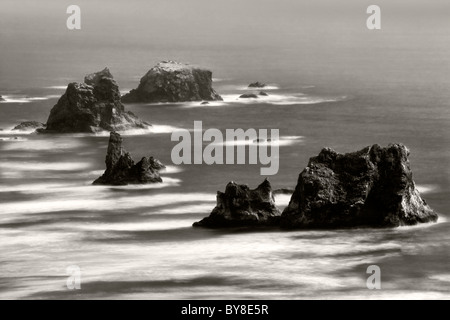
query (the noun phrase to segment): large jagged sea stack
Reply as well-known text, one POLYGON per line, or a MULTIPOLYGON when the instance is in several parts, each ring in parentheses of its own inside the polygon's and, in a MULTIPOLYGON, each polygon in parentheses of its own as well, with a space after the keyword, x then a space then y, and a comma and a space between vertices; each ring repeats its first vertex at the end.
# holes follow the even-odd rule
POLYGON ((298 182, 289 204, 283 212, 281 219, 281 226, 288 228, 332 228, 365 226, 378 227, 392 227, 437 221, 438 216, 421 197, 412 178, 412 173, 408 159, 409 151, 403 144, 392 144, 384 148, 374 145, 352 153, 340 154, 329 148, 323 149, 318 156, 310 158, 308 166, 299 174, 298 182))
POLYGON ((70 83, 67 88, 64 94, 52 109, 48 118, 45 129, 37 130, 42 133, 49 133, 53 132, 64 133, 93 133, 101 131, 123 131, 131 129, 142 129, 149 128, 150 124, 141 120, 131 112, 126 111, 120 99, 120 93, 119 88, 108 68, 103 69, 105 70, 85 76, 84 83, 70 83))

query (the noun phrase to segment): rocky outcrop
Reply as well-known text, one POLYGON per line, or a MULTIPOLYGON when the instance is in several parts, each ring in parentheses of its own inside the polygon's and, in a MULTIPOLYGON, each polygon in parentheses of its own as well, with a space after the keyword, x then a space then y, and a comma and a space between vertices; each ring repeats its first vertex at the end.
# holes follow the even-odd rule
POLYGON ((391 227, 436 221, 438 216, 421 197, 412 178, 412 174, 408 158, 409 150, 401 144, 392 144, 385 148, 375 145, 363 149, 357 152, 345 154, 340 154, 329 148, 323 149, 318 156, 310 159, 308 165, 299 175, 298 182, 289 204, 283 212, 281 219, 281 226, 288 228, 331 228, 364 226, 381 227, 391 227))
POLYGON ((106 170, 103 175, 94 181, 93 184, 100 185, 117 185, 138 184, 142 184, 158 182, 163 182, 158 171, 166 167, 161 162, 151 157, 145 157, 135 164, 130 154, 123 149, 122 144, 123 140, 119 133, 111 132, 108 147, 105 163, 106 163, 106 170))
POLYGON ((266 92, 262 91, 260 91, 259 94, 261 96, 269 96, 266 92))
POLYGON ((0 101, 6 101, 1 95, 0 96, 0 101))
POLYGON ((16 126, 11 130, 16 131, 34 131, 37 129, 43 129, 45 128, 45 124, 35 121, 25 121, 16 126))
POLYGON ((255 94, 249 93, 245 93, 247 94, 243 94, 238 97, 241 98, 248 99, 253 98, 257 98, 259 97, 255 94))
POLYGON ((257 81, 255 82, 254 82, 248 85, 249 88, 263 88, 267 85, 264 83, 262 83, 258 81, 257 81))
POLYGON ((120 100, 120 96, 119 87, 108 69, 85 76, 85 83, 70 83, 65 92, 58 102, 52 109, 48 118, 46 130, 38 130, 39 132, 82 133, 92 133, 102 131, 120 131, 138 128, 147 128, 151 125, 142 121, 136 117, 133 113, 125 111, 124 107, 120 100))
POLYGON ((218 228, 229 227, 260 226, 278 225, 281 212, 275 205, 270 182, 267 179, 256 188, 252 190, 246 185, 239 185, 233 182, 229 182, 224 193, 220 192, 217 193, 217 204, 209 216, 193 224, 193 226, 200 227, 218 228))
POLYGON ((165 102, 204 101, 223 100, 212 87, 212 72, 208 70, 172 61, 163 61, 158 64, 147 72, 141 79, 138 87, 122 97, 122 102, 165 102))

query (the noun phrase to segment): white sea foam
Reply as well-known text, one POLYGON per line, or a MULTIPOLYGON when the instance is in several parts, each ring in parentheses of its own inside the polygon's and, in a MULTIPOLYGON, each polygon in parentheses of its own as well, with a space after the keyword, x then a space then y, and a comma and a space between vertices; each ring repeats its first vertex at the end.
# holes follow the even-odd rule
POLYGON ((21 137, 0 137, 0 141, 9 141, 20 142, 25 141, 28 139, 21 137))
POLYGON ((435 192, 438 188, 438 186, 436 185, 432 185, 429 184, 425 185, 416 185, 416 187, 419 192, 419 193, 424 194, 431 193, 435 192))
POLYGON ((168 165, 159 172, 163 175, 170 174, 174 174, 182 172, 184 170, 179 166, 175 166, 168 165))
POLYGON ((248 90, 253 91, 257 91, 257 90, 261 91, 270 90, 277 90, 281 88, 278 85, 274 84, 268 84, 263 87, 260 88, 256 87, 241 86, 236 87, 237 90, 243 90, 247 91, 248 90))
POLYGON ((329 98, 308 96, 302 93, 299 93, 294 95, 272 94, 265 96, 258 95, 258 98, 240 98, 240 95, 232 94, 222 95, 225 102, 230 103, 254 104, 257 103, 264 103, 276 105, 284 105, 307 104, 316 104, 328 102, 333 102, 338 101, 345 98, 345 96, 340 97, 336 98, 329 98))
POLYGON ((287 207, 291 198, 292 195, 288 194, 278 194, 274 195, 276 205, 282 207, 287 207))
POLYGON ((20 162, 16 161, 14 162, 4 161, 0 163, 0 168, 7 170, 26 171, 71 171, 82 170, 86 169, 90 167, 90 163, 76 162, 24 162, 26 161, 20 162))
POLYGON ((215 195, 198 193, 172 193, 154 194, 135 196, 129 196, 108 198, 109 192, 98 192, 99 190, 108 188, 103 186, 87 186, 78 188, 69 188, 66 193, 62 193, 58 195, 51 193, 45 199, 15 202, 0 203, 0 215, 7 219, 10 214, 27 214, 48 212, 73 211, 86 211, 121 210, 141 208, 149 208, 167 205, 174 205, 177 203, 194 203, 215 200, 215 195))
POLYGON ((9 143, 2 146, 2 150, 51 150, 66 149, 70 149, 80 147, 84 145, 81 141, 70 139, 57 139, 53 140, 28 140, 20 141, 20 143, 9 143))
POLYGON ((49 89, 65 90, 67 89, 67 85, 55 85, 57 86, 53 86, 45 87, 49 89))
POLYGON ((29 103, 35 101, 39 101, 48 100, 48 99, 60 97, 59 95, 49 95, 42 97, 32 97, 14 96, 8 95, 6 96, 2 96, 2 98, 6 101, 0 101, 0 103, 29 103))
POLYGON ((178 220, 154 221, 147 222, 123 223, 106 223, 91 225, 93 224, 85 225, 79 225, 78 228, 83 230, 106 231, 150 231, 176 229, 181 228, 192 227, 192 219, 176 219, 178 220))
POLYGON ((226 81, 229 81, 233 79, 230 78, 212 78, 212 81, 215 83, 226 81))
POLYGON ((277 144, 279 146, 286 146, 303 143, 304 141, 304 137, 302 136, 286 136, 288 137, 281 136, 278 141, 270 141, 264 140, 266 141, 257 142, 249 140, 241 140, 225 141, 221 143, 213 143, 213 145, 232 146, 247 146, 251 145, 260 146, 269 146, 277 144))
MULTIPOLYGON (((160 134, 171 133, 174 131, 179 130, 179 128, 173 126, 167 125, 163 125, 153 124, 147 128, 139 129, 132 129, 120 131, 120 130, 116 131, 119 133, 123 136, 131 136, 152 134, 160 134)), ((109 136, 111 132, 107 131, 102 131, 94 133, 95 136, 109 136)), ((76 134, 73 136, 82 137, 83 137, 91 135, 92 134, 76 134)))

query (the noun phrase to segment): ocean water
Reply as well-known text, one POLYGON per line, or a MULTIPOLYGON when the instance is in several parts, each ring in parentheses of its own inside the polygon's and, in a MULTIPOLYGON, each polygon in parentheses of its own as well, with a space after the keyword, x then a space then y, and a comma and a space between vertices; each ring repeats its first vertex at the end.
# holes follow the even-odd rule
MULTIPOLYGON (((365 28, 367 2, 346 0, 338 5, 330 1, 226 1, 131 1, 107 6, 104 1, 78 1, 82 11, 82 30, 69 32, 65 27, 67 2, 3 1, 0 12, 0 94, 7 100, 0 103, 0 198, 0 298, 7 299, 333 299, 450 299, 450 134, 450 32, 448 2, 378 1, 382 11, 382 30, 373 32, 365 28), (193 130, 194 121, 203 121, 203 129, 280 129, 279 173, 269 178, 274 189, 295 187, 298 175, 323 146, 342 152, 354 151, 373 144, 404 143, 411 150, 410 163, 422 196, 439 214, 438 223, 388 229, 371 229, 295 231, 265 230, 214 230, 191 228, 192 223, 208 215, 215 206, 216 191, 223 191, 229 181, 248 184, 252 189, 264 180, 259 165, 173 165, 171 133, 178 128, 193 130), (85 74, 109 67, 124 93, 137 86, 141 76, 158 61, 169 59, 201 65, 213 70, 214 87, 225 99, 205 106, 198 103, 152 104, 126 104, 126 108, 154 125, 151 130, 124 132, 124 147, 136 160, 151 155, 168 165, 161 184, 118 187, 94 186, 90 183, 103 173, 108 134, 37 135, 10 131, 15 125, 26 120, 44 121, 69 82, 82 80, 85 74), (266 81, 268 97, 252 100, 239 99, 249 82, 266 81), (66 268, 75 265, 81 269, 81 290, 68 290, 66 268), (381 290, 369 290, 366 285, 369 265, 381 267, 381 290)), ((278 195, 275 202, 284 209, 290 196, 278 195)))

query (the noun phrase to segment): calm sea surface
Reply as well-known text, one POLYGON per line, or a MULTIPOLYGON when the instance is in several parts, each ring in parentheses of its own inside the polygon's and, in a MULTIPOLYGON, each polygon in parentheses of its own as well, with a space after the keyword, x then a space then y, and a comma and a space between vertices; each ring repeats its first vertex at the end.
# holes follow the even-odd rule
MULTIPOLYGON (((7 101, 0 103, 0 196, 0 299, 40 298, 230 299, 375 298, 450 299, 450 76, 450 35, 449 4, 443 1, 405 5, 379 1, 382 11, 382 30, 373 33, 365 28, 365 5, 357 1, 343 1, 339 7, 329 1, 319 1, 313 5, 295 1, 258 1, 217 3, 213 1, 156 1, 150 4, 134 1, 108 7, 95 2, 79 1, 82 12, 82 30, 70 32, 65 27, 65 8, 71 3, 43 1, 41 7, 30 1, 6 1, 0 12, 0 93, 7 101), (422 196, 440 215, 438 223, 412 227, 323 231, 257 231, 192 229, 191 224, 208 215, 214 207, 216 192, 232 180, 254 188, 265 179, 259 173, 261 165, 174 165, 171 160, 171 132, 178 128, 193 129, 194 121, 203 121, 203 129, 272 128, 281 130, 280 167, 278 174, 269 178, 273 188, 293 188, 308 160, 326 146, 341 152, 355 151, 372 144, 404 143, 411 150, 411 167, 422 196), (137 86, 140 78, 157 62, 168 59, 197 64, 212 69, 215 89, 224 97, 224 102, 202 106, 198 103, 160 104, 126 104, 126 108, 154 125, 150 132, 124 132, 124 147, 137 160, 151 154, 167 165, 162 184, 120 187, 92 186, 91 182, 103 173, 108 135, 40 135, 11 133, 11 128, 25 120, 44 121, 69 82, 81 82, 85 74, 109 67, 124 93, 137 86), (266 100, 247 102, 236 99, 249 83, 257 80, 270 84, 266 100), (382 290, 367 290, 367 266, 378 265, 381 269, 382 290), (72 265, 81 267, 81 290, 68 291, 66 268, 72 265)), ((276 196, 276 203, 283 209, 289 201, 289 195, 276 196)))

